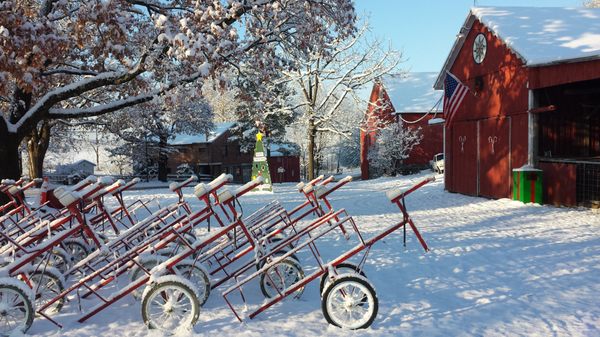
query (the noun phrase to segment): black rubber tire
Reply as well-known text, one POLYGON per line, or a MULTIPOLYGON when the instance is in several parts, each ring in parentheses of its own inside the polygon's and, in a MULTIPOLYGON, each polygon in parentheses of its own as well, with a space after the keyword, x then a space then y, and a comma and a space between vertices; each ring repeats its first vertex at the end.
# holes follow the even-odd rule
MULTIPOLYGON (((257 270, 259 270, 266 264, 267 260, 268 259, 264 258, 262 260, 261 258, 256 266, 257 270)), ((285 250, 281 250, 272 254, 272 257, 275 258, 279 257, 287 253, 287 251, 285 250)), ((295 254, 291 254, 288 258, 288 259, 292 259, 299 263, 299 260, 295 254)))
POLYGON ((71 264, 74 265, 89 255, 90 251, 90 247, 81 239, 68 239, 64 240, 62 244, 64 249, 71 257, 71 264))
POLYGON ((177 288, 180 293, 188 297, 194 311, 190 323, 191 326, 195 325, 198 319, 200 311, 200 305, 193 289, 190 288, 185 284, 181 282, 171 280, 162 282, 159 281, 150 287, 153 287, 145 293, 142 302, 141 310, 144 323, 151 329, 157 329, 167 334, 173 334, 177 332, 170 329, 166 330, 158 326, 154 326, 149 318, 148 306, 150 305, 150 301, 154 298, 157 293, 165 291, 168 287, 177 288))
MULTIPOLYGON (((355 274, 342 274, 325 289, 321 302, 321 307, 325 318, 328 323, 343 328, 352 330, 368 328, 372 324, 377 315, 378 309, 378 301, 376 293, 371 284, 365 279, 355 274), (354 284, 354 287, 358 286, 369 292, 372 308, 373 308, 367 320, 362 324, 352 326, 350 325, 342 325, 336 318, 332 318, 332 314, 329 311, 331 306, 328 306, 328 302, 333 300, 333 297, 339 295, 340 288, 351 285, 354 284)), ((361 304, 355 305, 357 306, 364 307, 364 302, 369 302, 369 298, 367 296, 367 300, 361 300, 361 304)))
MULTIPOLYGON (((266 270, 260 277, 260 287, 261 291, 266 298, 271 298, 279 294, 276 289, 272 289, 271 280, 276 281, 281 280, 282 276, 278 274, 275 268, 279 268, 283 267, 289 269, 285 271, 289 274, 294 274, 292 280, 288 282, 287 275, 284 275, 283 286, 278 288, 280 292, 286 289, 286 288, 304 278, 304 272, 299 262, 294 259, 286 258, 266 270), (270 273, 271 279, 267 277, 267 273, 270 273)), ((294 298, 299 298, 302 294, 304 290, 304 286, 295 292, 294 298)))
MULTIPOLYGON (((46 263, 47 255, 50 254, 52 255, 48 261, 48 266, 53 267, 59 270, 63 275, 67 272, 70 267, 71 263, 71 258, 66 251, 59 247, 55 247, 51 250, 41 255, 34 259, 33 265, 37 267, 41 263, 46 263), (40 262, 43 260, 45 262, 40 262)), ((38 267, 43 269, 43 266, 38 267)))
POLYGON ((203 306, 206 302, 210 294, 211 288, 211 283, 209 277, 203 269, 192 263, 180 262, 175 267, 178 271, 182 277, 191 281, 197 286, 198 296, 198 301, 200 306, 203 306), (189 272, 191 268, 193 270, 193 274, 191 276, 189 272))
POLYGON ((15 334, 19 332, 25 333, 31 326, 33 322, 35 314, 31 300, 28 296, 23 290, 16 286, 8 283, 4 284, 0 279, 0 300, 4 300, 5 296, 12 296, 15 294, 18 296, 15 298, 23 308, 18 310, 18 311, 25 314, 24 320, 20 321, 22 324, 22 329, 18 329, 12 328, 12 329, 8 326, 0 325, 0 336, 9 336, 15 334))
MULTIPOLYGON (((161 258, 149 258, 145 260, 143 260, 139 263, 147 270, 149 270, 158 265, 167 259, 161 258)), ((140 277, 146 273, 140 266, 135 265, 130 272, 129 278, 131 283, 140 277)), ((131 292, 131 295, 137 300, 141 298, 142 294, 142 290, 139 288, 131 292)))
MULTIPOLYGON (((272 244, 276 244, 281 241, 287 239, 287 237, 281 233, 272 237, 270 240, 272 244)), ((294 245, 290 242, 286 247, 290 249, 294 249, 294 245)))
MULTIPOLYGON (((47 269, 45 270, 41 269, 33 271, 29 276, 29 280, 33 283, 33 290, 36 296, 34 305, 36 310, 42 307, 47 301, 42 300, 40 293, 43 294, 51 291, 50 298, 54 298, 64 290, 64 285, 60 275, 56 275, 56 272, 51 269, 47 269)), ((50 314, 55 314, 60 312, 66 299, 63 296, 43 313, 50 314)))
MULTIPOLYGON (((365 271, 360 270, 358 266, 354 264, 346 262, 344 262, 337 265, 335 269, 341 269, 343 268, 348 270, 352 270, 360 275, 366 278, 366 274, 363 272, 365 271)), ((329 276, 327 271, 325 271, 325 274, 321 276, 319 287, 319 294, 322 296, 325 287, 329 276)), ((342 272, 338 272, 338 274, 348 273, 345 271, 340 271, 342 272)))

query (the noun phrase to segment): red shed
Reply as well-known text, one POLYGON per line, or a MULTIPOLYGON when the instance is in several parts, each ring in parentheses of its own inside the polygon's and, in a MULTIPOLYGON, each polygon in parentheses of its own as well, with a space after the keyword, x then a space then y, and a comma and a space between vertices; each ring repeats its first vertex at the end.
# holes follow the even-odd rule
POLYGON ((361 171, 363 179, 368 179, 368 152, 375 139, 378 130, 387 124, 396 121, 402 121, 405 126, 412 129, 420 128, 423 137, 419 145, 415 146, 403 163, 408 165, 427 166, 434 155, 443 151, 443 126, 439 124, 429 124, 430 119, 442 117, 440 100, 441 101, 442 94, 431 87, 439 74, 424 72, 413 72, 400 77, 385 76, 374 84, 369 100, 366 122, 361 130, 361 171))
POLYGON ((511 197, 512 170, 525 166, 543 169, 543 186, 545 202, 566 205, 600 203, 600 9, 502 7, 498 8, 475 8, 471 10, 435 83, 435 89, 443 89, 449 72, 470 89, 445 130, 446 170, 445 181, 447 190, 464 194, 498 198, 511 197))
POLYGON ((268 159, 269 168, 271 179, 273 183, 295 182, 300 182, 300 159, 295 149, 284 144, 270 144, 270 155, 268 159))

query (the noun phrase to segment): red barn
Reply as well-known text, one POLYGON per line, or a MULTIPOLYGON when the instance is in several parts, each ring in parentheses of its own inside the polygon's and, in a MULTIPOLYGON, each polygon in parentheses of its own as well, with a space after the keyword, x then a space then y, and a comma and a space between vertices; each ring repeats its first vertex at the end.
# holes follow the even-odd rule
POLYGON ((406 127, 413 129, 420 128, 423 137, 419 145, 415 146, 403 164, 426 167, 434 155, 443 151, 443 126, 439 124, 428 124, 431 119, 441 117, 441 106, 440 102, 442 95, 439 91, 435 91, 432 86, 437 77, 437 73, 416 72, 400 77, 385 76, 374 84, 369 100, 366 120, 361 131, 361 174, 363 179, 369 179, 368 166, 368 150, 375 141, 378 130, 390 122, 402 121, 406 127))
MULTIPOLYGON (((170 145, 177 150, 170 154, 168 160, 168 174, 175 173, 180 165, 187 164, 197 173, 206 176, 216 177, 222 173, 232 174, 234 183, 241 183, 249 181, 251 177, 252 168, 253 152, 243 152, 237 139, 230 139, 235 122, 217 123, 214 130, 206 134, 196 134, 192 135, 178 134, 174 139, 170 141, 170 145)), ((300 180, 300 165, 299 156, 294 148, 288 145, 270 143, 271 150, 268 160, 271 175, 271 179, 274 183, 287 182, 296 182, 300 180)))
POLYGON ((600 9, 503 7, 497 8, 475 8, 471 10, 435 83, 435 89, 443 89, 449 72, 470 89, 446 128, 445 149, 446 167, 445 182, 447 190, 470 195, 497 198, 512 197, 512 169, 534 167, 543 170, 543 192, 545 202, 564 205, 591 204, 600 202, 600 9))

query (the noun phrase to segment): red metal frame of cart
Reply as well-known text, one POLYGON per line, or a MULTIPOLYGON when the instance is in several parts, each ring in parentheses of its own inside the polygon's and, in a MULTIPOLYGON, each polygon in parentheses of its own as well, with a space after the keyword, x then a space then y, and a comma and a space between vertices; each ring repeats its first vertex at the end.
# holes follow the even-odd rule
MULTIPOLYGON (((135 266, 144 269, 136 259, 145 253, 158 251, 176 240, 187 242, 182 235, 204 221, 213 214, 212 208, 206 207, 201 210, 190 215, 186 213, 177 217, 168 224, 163 226, 142 242, 131 245, 131 237, 153 223, 154 218, 143 223, 139 223, 123 233, 107 246, 95 252, 75 265, 69 272, 73 273, 78 270, 91 272, 66 289, 43 306, 37 309, 37 313, 60 327, 60 324, 43 312, 60 299, 81 288, 88 289, 82 297, 89 297, 93 295, 100 299, 101 303, 79 318, 78 322, 83 322, 145 284, 149 279, 150 273, 146 274, 126 287, 108 297, 101 296, 99 290, 117 279, 121 275, 135 266), (112 258, 117 252, 121 252, 119 256, 112 258), (106 255, 102 252, 111 252, 106 255)), ((158 220, 159 223, 175 214, 182 213, 178 210, 184 207, 179 203, 157 211, 154 215, 161 213, 162 220, 158 220)), ((223 181, 212 187, 219 188, 227 182, 223 181)), ((186 182, 175 189, 180 189, 191 182, 186 182)), ((172 264, 167 269, 172 271, 176 264, 172 264)), ((186 243, 190 248, 192 244, 186 243)))
MULTIPOLYGON (((322 276, 340 264, 364 251, 364 254, 359 265, 363 265, 366 261, 369 251, 375 243, 408 224, 414 232, 425 251, 429 249, 414 223, 408 214, 404 200, 406 196, 428 183, 436 179, 428 178, 418 183, 405 191, 396 191, 387 194, 392 203, 396 204, 401 210, 403 217, 402 221, 388 227, 374 237, 365 241, 352 217, 344 216, 345 210, 340 210, 336 212, 331 211, 309 226, 304 228, 303 232, 297 234, 305 239, 285 254, 277 257, 268 264, 223 292, 223 297, 237 319, 243 321, 228 297, 233 291, 242 293, 242 287, 249 282, 264 273, 271 267, 289 257, 293 254, 306 247, 312 248, 317 240, 333 230, 335 226, 328 226, 323 229, 321 225, 335 219, 342 223, 350 223, 359 241, 358 245, 335 258, 327 263, 323 263, 318 255, 313 253, 320 267, 316 271, 282 290, 277 289, 278 295, 265 302, 249 314, 248 318, 252 319, 273 305, 302 289, 310 282, 322 276)), ((283 246, 290 243, 285 240, 278 244, 283 246)))

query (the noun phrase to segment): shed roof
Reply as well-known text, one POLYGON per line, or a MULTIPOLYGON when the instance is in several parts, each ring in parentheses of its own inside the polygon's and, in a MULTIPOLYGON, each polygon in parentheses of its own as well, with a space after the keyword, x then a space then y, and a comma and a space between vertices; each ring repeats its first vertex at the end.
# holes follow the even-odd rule
POLYGON ((438 103, 443 93, 438 92, 432 87, 437 77, 438 73, 432 72, 411 72, 401 77, 383 76, 382 81, 383 85, 391 101, 396 113, 417 112, 428 112, 438 103))
POLYGON ((92 162, 88 160, 84 159, 81 160, 79 160, 69 165, 74 165, 72 166, 78 165, 83 163, 87 163, 92 165, 95 166, 97 165, 92 162))
POLYGON ((529 67, 541 66, 564 62, 574 62, 592 59, 600 58, 600 8, 525 7, 477 7, 471 9, 435 84, 435 89, 442 89, 445 72, 450 69, 463 45, 466 37, 465 28, 469 30, 475 20, 479 20, 483 24, 495 35, 499 37, 512 51, 520 57, 525 65, 529 67))
POLYGON ((199 133, 191 135, 183 134, 177 134, 173 140, 169 141, 169 145, 183 145, 205 143, 211 143, 215 140, 221 136, 228 130, 232 128, 235 124, 235 122, 227 122, 223 123, 219 123, 215 124, 215 128, 207 134, 203 133, 199 133))

